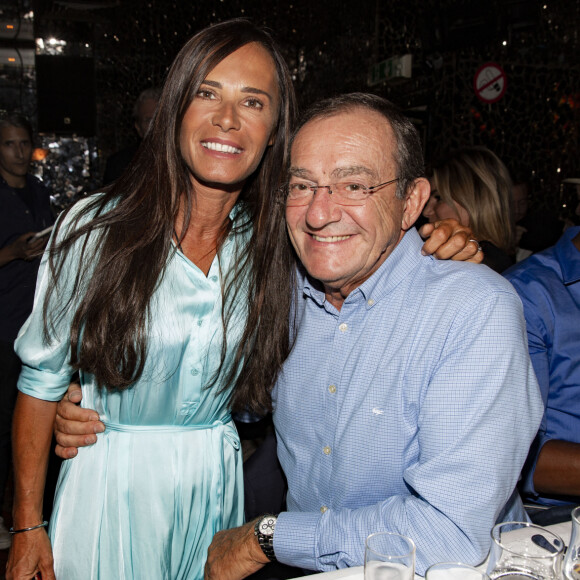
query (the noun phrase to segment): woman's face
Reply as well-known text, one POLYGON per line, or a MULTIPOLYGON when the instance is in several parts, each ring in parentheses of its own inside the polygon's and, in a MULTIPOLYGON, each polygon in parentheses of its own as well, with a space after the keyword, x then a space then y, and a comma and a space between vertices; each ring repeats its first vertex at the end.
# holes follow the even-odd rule
POLYGON ((240 189, 247 178, 255 171, 263 156, 266 148, 273 141, 280 101, 277 74, 274 61, 265 48, 258 43, 250 43, 230 54, 209 73, 186 111, 180 130, 180 142, 181 154, 190 171, 194 186, 199 184, 222 189, 240 189))
POLYGON ((469 226, 469 217, 467 211, 460 205, 455 202, 455 206, 450 205, 443 201, 436 190, 432 185, 431 195, 423 211, 423 216, 428 219, 430 223, 436 222, 444 219, 451 218, 459 221, 462 226, 469 226))

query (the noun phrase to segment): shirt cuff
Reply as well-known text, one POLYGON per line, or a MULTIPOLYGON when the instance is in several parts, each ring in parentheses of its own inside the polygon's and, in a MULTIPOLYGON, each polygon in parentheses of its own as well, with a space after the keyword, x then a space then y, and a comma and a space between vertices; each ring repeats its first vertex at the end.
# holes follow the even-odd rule
POLYGON ((67 389, 70 382, 70 374, 59 374, 44 370, 39 370, 22 364, 21 371, 18 382, 18 390, 25 394, 38 399, 54 402, 60 400, 67 389))
POLYGON ((321 515, 315 512, 283 512, 279 514, 275 529, 273 542, 276 559, 281 563, 310 570, 317 570, 316 543, 315 538, 321 515))

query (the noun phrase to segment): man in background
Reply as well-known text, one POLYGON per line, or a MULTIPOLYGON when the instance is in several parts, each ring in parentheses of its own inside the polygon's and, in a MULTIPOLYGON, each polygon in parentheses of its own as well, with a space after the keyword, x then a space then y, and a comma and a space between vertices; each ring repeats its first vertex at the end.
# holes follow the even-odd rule
POLYGON ((134 157, 147 130, 153 118, 161 93, 161 89, 153 87, 145 90, 141 92, 136 101, 133 110, 134 127, 140 140, 113 154, 107 159, 106 166, 103 178, 103 184, 107 185, 118 179, 134 157))
MULTIPOLYGON (((5 492, 10 464, 10 440, 11 420, 17 393, 17 382, 21 364, 13 349, 13 343, 20 328, 32 310, 38 268, 40 261, 40 255, 48 240, 48 232, 42 232, 54 223, 49 191, 37 178, 28 173, 33 151, 32 128, 26 117, 17 113, 11 113, 0 118, 0 428, 0 504, 5 492), (44 235, 36 236, 40 232, 44 235)), ((11 540, 0 516, 0 550, 9 547, 11 540)))

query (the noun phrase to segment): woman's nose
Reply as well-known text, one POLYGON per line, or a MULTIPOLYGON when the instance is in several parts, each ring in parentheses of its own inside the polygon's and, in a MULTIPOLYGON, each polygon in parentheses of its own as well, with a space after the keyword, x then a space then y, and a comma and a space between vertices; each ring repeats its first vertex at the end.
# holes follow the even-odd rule
POLYGON ((224 102, 217 109, 212 120, 213 126, 219 126, 224 131, 234 130, 239 129, 240 125, 238 112, 234 104, 230 103, 224 102))

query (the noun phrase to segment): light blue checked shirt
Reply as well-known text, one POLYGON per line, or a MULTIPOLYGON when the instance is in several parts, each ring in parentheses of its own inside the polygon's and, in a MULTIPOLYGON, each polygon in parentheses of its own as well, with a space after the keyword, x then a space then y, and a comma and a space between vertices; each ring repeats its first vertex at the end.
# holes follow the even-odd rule
POLYGON ((278 442, 278 455, 289 482, 288 511, 279 515, 274 537, 275 554, 281 562, 313 570, 329 570, 363 564, 365 538, 374 531, 391 531, 410 536, 417 544, 416 567, 420 575, 433 562, 458 560, 475 564, 486 558, 490 545, 490 530, 497 520, 526 519, 520 498, 513 492, 523 464, 542 417, 542 401, 528 353, 521 302, 510 284, 486 266, 439 261, 421 255, 422 240, 414 229, 409 231, 378 271, 347 297, 339 313, 310 280, 302 278, 298 312, 300 322, 296 343, 274 390, 274 419, 278 442))

